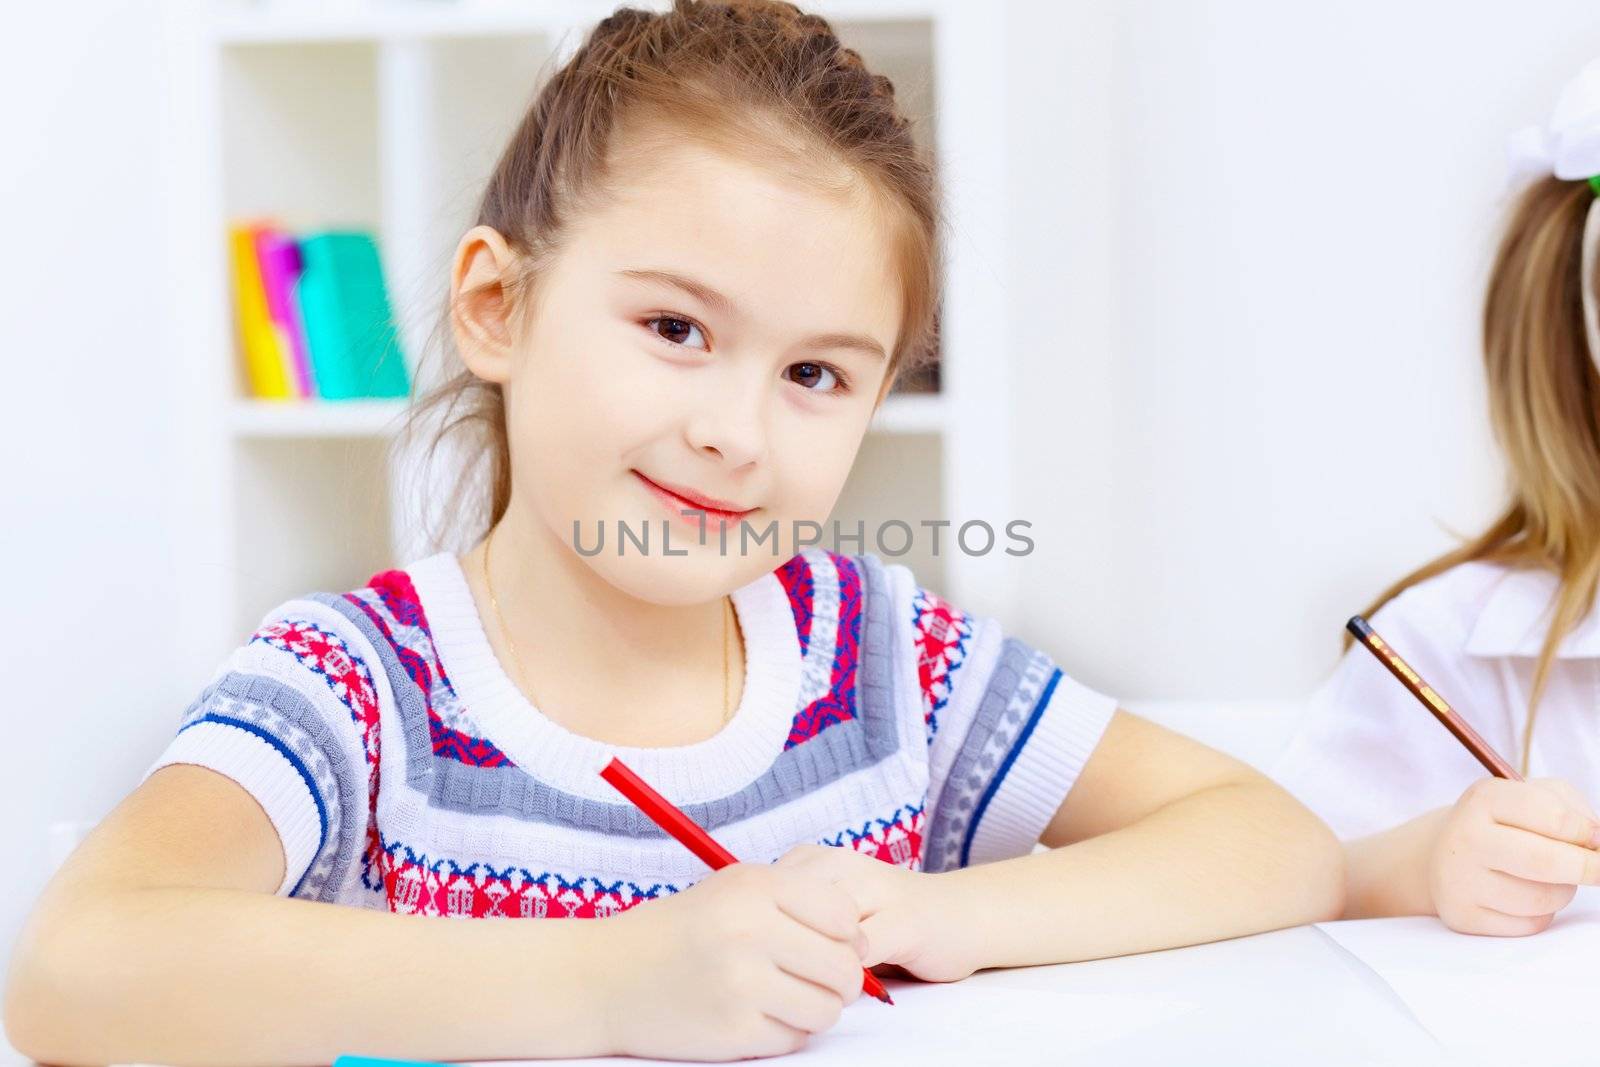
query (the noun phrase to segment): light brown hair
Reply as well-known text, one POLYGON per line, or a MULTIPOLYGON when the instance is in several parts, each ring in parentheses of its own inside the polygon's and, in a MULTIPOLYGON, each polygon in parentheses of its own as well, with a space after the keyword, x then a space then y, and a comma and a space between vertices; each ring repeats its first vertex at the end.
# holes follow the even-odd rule
POLYGON ((1393 583, 1366 611, 1368 616, 1409 587, 1468 561, 1486 561, 1517 568, 1544 568, 1559 576, 1559 589, 1536 666, 1520 754, 1521 769, 1526 773, 1534 716, 1560 642, 1593 607, 1600 570, 1600 376, 1585 336, 1581 274, 1582 239, 1587 214, 1597 195, 1588 183, 1546 177, 1531 185, 1514 203, 1492 266, 1483 312, 1482 338, 1491 424, 1509 468, 1511 491, 1505 510, 1483 533, 1393 583))
MULTIPOLYGON (((917 144, 888 79, 867 69, 856 51, 843 46, 826 20, 776 0, 676 1, 668 12, 622 8, 598 23, 574 55, 545 81, 499 159, 477 209, 475 224, 493 227, 519 255, 519 273, 501 282, 523 310, 533 306, 541 269, 558 253, 570 222, 607 192, 622 130, 697 137, 715 146, 734 149, 824 184, 837 173, 865 188, 891 242, 902 294, 902 316, 886 379, 935 359, 941 274, 939 199, 934 169, 925 149, 917 144)), ((504 401, 500 385, 482 380, 465 367, 443 327, 433 337, 447 367, 440 384, 415 400, 396 450, 426 434, 421 467, 429 469, 446 442, 466 455, 465 467, 443 509, 443 529, 427 531, 437 545, 448 530, 491 529, 507 509, 511 484, 504 401)))

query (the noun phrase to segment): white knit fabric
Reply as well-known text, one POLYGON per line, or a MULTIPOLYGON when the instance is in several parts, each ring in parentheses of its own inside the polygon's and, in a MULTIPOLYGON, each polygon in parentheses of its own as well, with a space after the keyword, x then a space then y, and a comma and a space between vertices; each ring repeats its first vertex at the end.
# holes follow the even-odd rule
POLYGON ((225 662, 185 716, 185 728, 150 768, 192 762, 230 777, 261 803, 283 843, 286 863, 280 894, 429 914, 600 915, 691 884, 708 872, 687 850, 646 823, 596 772, 617 754, 672 802, 699 812, 719 841, 745 861, 772 861, 799 843, 833 843, 908 866, 935 869, 1026 854, 1059 807, 1108 724, 1116 703, 1070 679, 1044 653, 1005 636, 996 620, 972 618, 922 590, 906 567, 815 550, 731 594, 745 645, 746 674, 738 708, 722 731, 699 743, 665 748, 617 748, 570 731, 539 711, 516 686, 493 652, 458 558, 446 553, 422 559, 348 594, 298 597, 268 612, 257 635, 225 662))

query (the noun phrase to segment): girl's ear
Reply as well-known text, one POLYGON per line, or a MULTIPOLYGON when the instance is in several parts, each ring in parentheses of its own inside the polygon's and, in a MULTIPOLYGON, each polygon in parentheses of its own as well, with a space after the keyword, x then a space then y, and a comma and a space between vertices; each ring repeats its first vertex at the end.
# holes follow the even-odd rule
POLYGON ((458 244, 452 267, 450 314, 452 330, 458 351, 467 367, 481 379, 504 384, 509 381, 514 349, 513 307, 508 284, 516 269, 518 257, 498 231, 488 226, 478 225, 469 230, 458 244))

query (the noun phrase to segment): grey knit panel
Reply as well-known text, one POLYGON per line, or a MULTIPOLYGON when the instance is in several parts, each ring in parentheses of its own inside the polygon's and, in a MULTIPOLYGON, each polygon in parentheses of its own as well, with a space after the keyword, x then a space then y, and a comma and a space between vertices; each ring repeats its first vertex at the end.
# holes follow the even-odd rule
POLYGON ((1017 741, 1055 667, 1049 656, 1014 638, 1006 638, 972 722, 937 797, 931 799, 931 814, 924 838, 924 869, 932 873, 961 867, 963 847, 976 828, 971 824, 979 802, 1017 741))
POLYGON ((366 808, 366 766, 353 764, 334 729, 310 699, 292 687, 272 677, 234 669, 206 688, 184 713, 185 724, 213 714, 250 723, 276 739, 299 758, 311 775, 310 786, 323 802, 329 827, 310 865, 290 895, 324 902, 333 900, 364 839, 366 808))
MULTIPOLYGON (((799 744, 776 753, 771 768, 736 793, 683 806, 690 818, 711 831, 774 809, 848 773, 879 763, 897 752, 899 745, 895 683, 891 593, 885 568, 874 556, 850 557, 862 578, 862 622, 855 695, 856 719, 833 724, 799 744)), ((560 790, 518 766, 481 767, 434 756, 425 700, 387 639, 362 609, 343 597, 317 593, 313 598, 339 611, 363 631, 378 653, 396 699, 404 733, 407 782, 438 808, 476 815, 506 815, 531 822, 562 825, 617 836, 654 839, 665 835, 631 803, 604 803, 560 790)), ((433 678, 435 693, 444 696, 443 681, 433 678)), ((383 610, 373 597, 372 610, 383 610)))

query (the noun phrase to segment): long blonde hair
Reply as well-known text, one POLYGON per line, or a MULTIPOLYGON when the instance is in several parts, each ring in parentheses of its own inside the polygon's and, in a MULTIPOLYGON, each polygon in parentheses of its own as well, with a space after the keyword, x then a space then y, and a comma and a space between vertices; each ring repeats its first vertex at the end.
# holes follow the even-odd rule
POLYGON ((1600 376, 1585 336, 1582 293, 1582 240, 1586 217, 1597 193, 1586 183, 1545 177, 1522 193, 1513 207, 1493 263, 1483 311, 1483 351, 1492 428, 1509 466, 1511 498, 1504 511, 1483 533, 1395 582, 1366 610, 1368 616, 1409 587, 1468 561, 1487 561, 1520 568, 1545 568, 1560 577, 1553 614, 1537 661, 1521 745, 1520 764, 1526 773, 1535 714, 1560 642, 1593 607, 1600 573, 1600 376))

